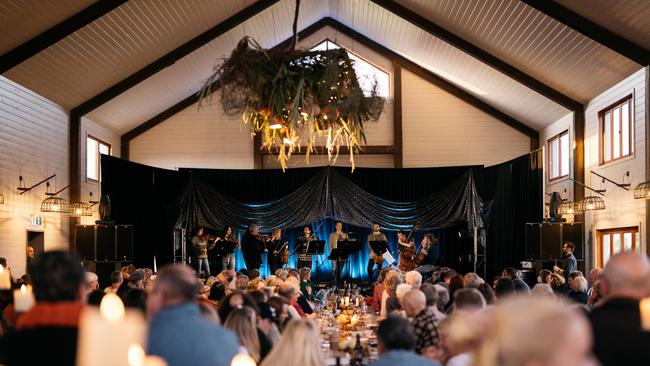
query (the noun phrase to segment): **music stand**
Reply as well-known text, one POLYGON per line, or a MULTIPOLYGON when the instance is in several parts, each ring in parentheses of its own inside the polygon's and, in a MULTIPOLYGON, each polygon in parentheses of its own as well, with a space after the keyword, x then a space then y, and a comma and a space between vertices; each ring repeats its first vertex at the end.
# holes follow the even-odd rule
POLYGON ((376 241, 370 241, 368 242, 371 248, 376 255, 383 255, 388 249, 388 244, 386 240, 378 240, 376 241))
POLYGON ((236 248, 236 243, 226 240, 220 240, 222 241, 218 242, 216 248, 215 248, 217 255, 222 256, 223 256, 234 253, 234 249, 236 248))
POLYGON ((320 255, 324 254, 325 242, 324 240, 312 240, 306 243, 306 245, 305 254, 314 255, 320 255))
POLYGON ((349 258, 350 255, 357 252, 361 250, 361 242, 355 239, 348 239, 346 240, 341 240, 337 242, 337 248, 333 249, 328 259, 336 261, 335 285, 339 288, 341 274, 343 269, 341 262, 345 263, 349 258))

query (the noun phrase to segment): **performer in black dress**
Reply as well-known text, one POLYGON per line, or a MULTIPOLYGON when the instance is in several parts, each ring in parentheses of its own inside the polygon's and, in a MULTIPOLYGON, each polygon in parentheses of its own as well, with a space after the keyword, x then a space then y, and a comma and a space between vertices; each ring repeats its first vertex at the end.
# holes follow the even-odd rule
POLYGON ((298 268, 312 268, 312 256, 306 253, 308 248, 309 243, 312 241, 317 240, 315 236, 311 232, 310 226, 305 226, 302 234, 298 239, 297 247, 298 261, 298 268))
POLYGON ((259 234, 259 227, 255 224, 250 224, 247 231, 243 237, 241 245, 244 258, 247 270, 256 269, 260 268, 262 261, 262 254, 265 248, 265 237, 259 234))
POLYGON ((276 270, 281 268, 287 263, 284 259, 288 260, 288 241, 284 240, 282 236, 282 229, 276 228, 273 232, 270 240, 268 244, 268 249, 267 260, 271 274, 274 274, 276 270))

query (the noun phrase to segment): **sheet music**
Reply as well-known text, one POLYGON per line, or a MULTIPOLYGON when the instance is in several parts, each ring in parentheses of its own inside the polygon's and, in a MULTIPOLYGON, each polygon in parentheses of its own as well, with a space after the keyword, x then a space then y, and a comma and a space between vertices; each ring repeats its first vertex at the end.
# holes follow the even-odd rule
POLYGON ((395 261, 394 257, 392 255, 389 251, 386 251, 383 255, 384 260, 390 264, 394 263, 395 261))

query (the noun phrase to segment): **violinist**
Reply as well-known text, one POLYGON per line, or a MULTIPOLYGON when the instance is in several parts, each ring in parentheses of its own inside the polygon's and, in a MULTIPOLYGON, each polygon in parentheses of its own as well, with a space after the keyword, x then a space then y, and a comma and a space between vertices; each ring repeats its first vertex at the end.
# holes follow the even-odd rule
POLYGON ((307 254, 308 246, 311 241, 317 240, 315 236, 311 232, 310 226, 305 226, 302 234, 298 239, 298 254, 299 252, 298 261, 298 269, 305 268, 312 269, 312 255, 307 254))
POLYGON ((259 234, 259 226, 256 224, 250 224, 242 240, 241 246, 247 270, 258 269, 260 268, 262 261, 262 254, 265 249, 265 242, 267 241, 264 236, 259 234))
POLYGON ((208 250, 212 250, 215 246, 216 242, 219 238, 212 237, 208 235, 204 235, 204 228, 200 226, 195 229, 195 235, 192 237, 191 242, 193 250, 193 257, 196 270, 200 277, 202 269, 204 270, 205 276, 210 276, 210 268, 208 258, 208 250))
POLYGON ((224 243, 223 250, 219 252, 221 259, 222 270, 233 270, 235 267, 234 248, 240 248, 241 246, 233 234, 233 230, 231 226, 227 226, 224 230, 224 234, 223 241, 224 243))
POLYGON ((269 250, 267 260, 270 269, 270 273, 275 273, 276 270, 282 268, 285 263, 284 261, 285 255, 288 250, 288 242, 282 239, 283 234, 281 229, 277 228, 273 230, 268 246, 269 250))
POLYGON ((382 229, 378 223, 373 223, 373 230, 371 234, 369 234, 367 239, 370 252, 370 254, 367 268, 369 280, 374 283, 374 275, 373 270, 376 263, 378 266, 378 273, 381 272, 383 265, 383 260, 382 253, 375 253, 369 243, 369 242, 374 241, 387 241, 386 237, 380 230, 382 229))

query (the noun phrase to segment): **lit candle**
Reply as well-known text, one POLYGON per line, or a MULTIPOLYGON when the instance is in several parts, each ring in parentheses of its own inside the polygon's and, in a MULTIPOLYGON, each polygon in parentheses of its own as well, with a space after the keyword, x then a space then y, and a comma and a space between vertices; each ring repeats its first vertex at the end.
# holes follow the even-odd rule
POLYGON ((129 347, 128 354, 128 366, 167 366, 167 363, 161 358, 157 356, 147 356, 142 348, 139 344, 133 344, 129 347))
POLYGON ((650 331, 650 297, 641 300, 639 305, 640 307, 641 325, 643 330, 648 331, 650 331))
POLYGON ((116 294, 108 293, 103 298, 99 309, 92 307, 85 308, 81 315, 79 329, 77 359, 77 365, 90 366, 137 366, 146 365, 143 359, 141 364, 135 363, 144 352, 140 353, 137 347, 143 348, 146 340, 146 322, 142 314, 138 310, 125 309, 123 303, 116 294))
POLYGON ((350 300, 349 296, 347 296, 344 298, 345 304, 345 306, 349 306, 350 300))
POLYGON ((356 314, 352 316, 350 321, 350 325, 354 327, 357 323, 359 319, 358 314, 357 316, 356 314))
POLYGON ((35 299, 33 294, 31 285, 26 286, 23 284, 20 289, 16 289, 13 293, 14 303, 14 308, 16 312, 27 312, 33 307, 35 303, 35 299))
POLYGON ((157 272, 157 266, 156 257, 154 254, 153 265, 153 273, 156 274, 157 272))
POLYGON ((256 365, 255 360, 248 355, 242 354, 238 354, 233 357, 233 358, 231 362, 231 366, 254 366, 256 365))
POLYGON ((359 305, 359 297, 356 297, 355 300, 355 306, 358 307, 359 305))
POLYGON ((11 287, 10 270, 6 269, 2 267, 4 266, 0 265, 0 290, 9 290, 11 287))

